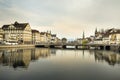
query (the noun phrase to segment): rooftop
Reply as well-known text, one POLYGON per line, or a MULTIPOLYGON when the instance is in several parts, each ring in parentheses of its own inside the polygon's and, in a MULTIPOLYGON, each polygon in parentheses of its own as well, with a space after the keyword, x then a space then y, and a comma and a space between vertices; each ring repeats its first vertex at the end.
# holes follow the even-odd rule
POLYGON ((4 25, 3 24, 2 29, 9 29, 9 26, 13 26, 17 29, 25 30, 23 29, 25 29, 28 24, 29 26, 29 23, 18 23, 17 21, 13 24, 4 25))

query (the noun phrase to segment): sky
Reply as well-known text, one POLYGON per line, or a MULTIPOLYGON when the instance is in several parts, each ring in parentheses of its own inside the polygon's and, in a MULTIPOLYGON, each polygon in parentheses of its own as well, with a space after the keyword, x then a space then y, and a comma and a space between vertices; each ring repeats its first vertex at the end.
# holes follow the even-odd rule
POLYGON ((94 32, 96 28, 99 30, 103 28, 104 29, 116 28, 120 28, 120 0, 0 0, 0 25, 2 28, 2 25, 6 24, 10 24, 15 22, 16 21, 22 23, 26 23, 27 21, 30 25, 32 29, 36 29, 40 31, 41 32, 49 30, 51 30, 51 32, 57 34, 57 36, 61 38, 64 37, 71 39, 81 38, 84 30, 85 34, 86 38, 87 37, 91 35, 94 35, 94 32))

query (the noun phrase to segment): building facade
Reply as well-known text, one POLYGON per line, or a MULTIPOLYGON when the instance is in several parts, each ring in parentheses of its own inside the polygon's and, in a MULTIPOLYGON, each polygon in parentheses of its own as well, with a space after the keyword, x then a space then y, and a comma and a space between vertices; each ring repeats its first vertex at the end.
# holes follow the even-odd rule
POLYGON ((49 31, 45 32, 41 32, 40 35, 40 42, 43 43, 49 44, 51 41, 52 35, 51 37, 51 32, 47 32, 49 31))
POLYGON ((37 30, 32 30, 32 43, 35 44, 39 44, 40 42, 40 32, 37 30))
POLYGON ((47 39, 46 32, 41 32, 40 35, 40 43, 47 43, 47 39))
POLYGON ((7 42, 12 43, 25 44, 31 44, 32 42, 32 35, 31 28, 29 24, 30 23, 21 23, 15 22, 14 24, 4 25, 2 27, 4 34, 4 41, 7 42))
POLYGON ((47 31, 46 34, 47 38, 47 42, 50 43, 51 43, 52 36, 51 31, 47 31))
POLYGON ((98 32, 97 31, 96 29, 95 33, 95 41, 93 41, 98 43, 105 44, 120 44, 120 29, 110 28, 112 29, 108 29, 104 31, 103 30, 98 32))
POLYGON ((111 30, 111 32, 109 36, 110 42, 110 44, 120 44, 120 29, 115 29, 111 30))
POLYGON ((1 27, 0 29, 0 43, 4 42, 3 41, 3 31, 1 27))
POLYGON ((51 37, 51 43, 57 43, 57 38, 56 34, 52 34, 51 37))

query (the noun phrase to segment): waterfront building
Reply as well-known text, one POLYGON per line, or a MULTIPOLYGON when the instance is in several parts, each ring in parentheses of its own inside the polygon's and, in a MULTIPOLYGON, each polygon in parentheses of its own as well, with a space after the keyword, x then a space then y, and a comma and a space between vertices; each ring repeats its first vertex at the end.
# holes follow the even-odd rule
POLYGON ((103 40, 102 38, 102 43, 105 44, 111 44, 109 43, 110 39, 109 41, 109 35, 104 35, 103 40))
POLYGON ((37 30, 32 30, 32 43, 35 44, 39 44, 40 42, 40 32, 37 30))
POLYGON ((50 35, 52 35, 51 32, 52 31, 47 31, 46 35, 47 37, 47 42, 50 43, 51 43, 52 36, 50 35))
POLYGON ((106 44, 110 44, 110 40, 109 36, 111 33, 113 29, 109 29, 105 30, 103 37, 103 43, 106 44))
POLYGON ((110 33, 109 38, 110 40, 110 44, 120 44, 120 29, 115 29, 113 28, 110 33))
POLYGON ((61 44, 62 42, 60 38, 56 37, 57 39, 57 44, 61 44))
POLYGON ((32 42, 32 35, 31 28, 29 24, 30 23, 20 23, 16 22, 13 24, 3 25, 2 27, 4 34, 4 41, 6 42, 13 43, 26 44, 31 44, 32 42))
POLYGON ((3 41, 3 31, 1 27, 0 29, 0 43, 4 42, 3 41))
POLYGON ((95 39, 95 36, 91 36, 89 37, 91 41, 92 43, 95 39))
POLYGON ((56 34, 52 34, 51 37, 51 43, 57 43, 57 39, 58 41, 56 34))
POLYGON ((40 42, 43 43, 47 43, 47 39, 46 32, 40 32, 40 42))
POLYGON ((104 33, 104 31, 103 30, 99 31, 98 31, 96 27, 95 34, 95 40, 102 40, 104 33))
POLYGON ((112 28, 113 29, 108 29, 104 32, 103 39, 103 43, 106 44, 116 44, 120 43, 120 29, 116 29, 112 28))
POLYGON ((109 29, 105 31, 102 29, 101 31, 97 31, 97 28, 95 31, 95 38, 94 43, 97 44, 109 44, 109 37, 110 29, 109 29))
POLYGON ((46 31, 48 32, 41 32, 40 35, 40 42, 43 43, 50 43, 51 41, 52 36, 51 35, 51 30, 50 32, 46 31))
POLYGON ((95 33, 95 38, 94 42, 100 44, 100 43, 103 44, 120 44, 120 29, 119 29, 111 28, 113 29, 108 29, 104 31, 102 30, 98 32, 97 31, 96 29, 95 33))

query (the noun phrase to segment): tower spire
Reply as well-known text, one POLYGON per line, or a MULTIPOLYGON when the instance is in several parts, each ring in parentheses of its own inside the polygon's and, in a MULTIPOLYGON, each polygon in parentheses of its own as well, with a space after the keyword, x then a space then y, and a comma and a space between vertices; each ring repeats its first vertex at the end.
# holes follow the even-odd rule
POLYGON ((95 37, 97 37, 98 32, 96 27, 95 32, 95 37))
POLYGON ((85 38, 85 34, 83 30, 83 40, 85 38))
POLYGON ((95 33, 97 33, 97 27, 95 30, 95 33))

